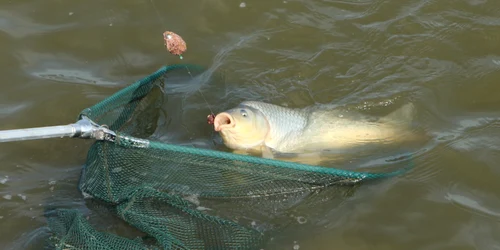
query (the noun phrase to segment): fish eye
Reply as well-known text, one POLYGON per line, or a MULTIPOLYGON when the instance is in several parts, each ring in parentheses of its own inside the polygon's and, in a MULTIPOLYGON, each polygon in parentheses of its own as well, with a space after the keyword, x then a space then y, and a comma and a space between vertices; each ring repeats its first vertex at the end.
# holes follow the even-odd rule
POLYGON ((243 117, 247 117, 248 115, 246 111, 247 110, 241 109, 240 112, 243 117))

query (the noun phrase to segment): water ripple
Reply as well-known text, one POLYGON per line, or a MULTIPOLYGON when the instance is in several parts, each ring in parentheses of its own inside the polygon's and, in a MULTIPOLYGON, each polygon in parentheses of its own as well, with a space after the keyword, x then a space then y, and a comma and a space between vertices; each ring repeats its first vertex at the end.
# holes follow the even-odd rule
POLYGON ((452 203, 457 207, 471 213, 471 214, 480 216, 500 222, 500 201, 496 195, 484 190, 480 190, 469 187, 464 184, 454 183, 436 190, 428 195, 429 199, 435 202, 444 203, 452 203))
POLYGON ((2 119, 6 118, 11 115, 14 114, 18 113, 32 105, 34 104, 30 102, 24 102, 17 105, 14 105, 0 104, 0 119, 2 119))
POLYGON ((0 10, 0 30, 6 33, 15 38, 23 38, 27 36, 52 32, 63 30, 67 30, 76 26, 76 24, 72 24, 48 25, 41 24, 29 19, 29 18, 21 16, 17 13, 15 14, 9 11, 0 10))

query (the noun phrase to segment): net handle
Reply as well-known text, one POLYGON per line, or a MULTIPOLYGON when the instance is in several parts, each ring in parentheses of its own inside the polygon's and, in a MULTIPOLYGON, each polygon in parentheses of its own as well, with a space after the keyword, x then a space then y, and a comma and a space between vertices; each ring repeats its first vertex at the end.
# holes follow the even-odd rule
MULTIPOLYGON (((28 128, 8 130, 0 130, 0 142, 24 141, 29 140, 35 140, 53 138, 62 138, 66 137, 73 138, 106 140, 113 140, 116 135, 114 132, 104 127, 97 125, 88 118, 85 113, 80 114, 76 123, 65 125, 48 126, 42 127, 28 128)), ((133 85, 121 90, 97 104, 98 107, 109 105, 115 100, 116 96, 119 96, 140 86, 146 83, 154 80, 169 71, 180 68, 203 68, 198 66, 189 64, 176 64, 168 66, 164 66, 152 74, 138 81, 133 85)))
POLYGON ((110 135, 114 135, 114 133, 106 128, 101 126, 99 126, 83 115, 80 120, 75 123, 66 125, 61 125, 40 127, 19 129, 7 130, 0 131, 0 142, 4 142, 21 141, 54 138, 62 138, 67 137, 72 138, 93 139, 97 139, 101 140, 110 135))

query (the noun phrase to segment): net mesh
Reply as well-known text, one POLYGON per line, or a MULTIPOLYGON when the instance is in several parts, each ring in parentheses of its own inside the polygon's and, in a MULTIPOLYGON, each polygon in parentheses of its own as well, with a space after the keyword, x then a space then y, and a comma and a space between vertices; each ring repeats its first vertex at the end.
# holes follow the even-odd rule
POLYGON ((358 172, 280 161, 192 147, 174 145, 155 140, 153 136, 156 130, 165 96, 163 92, 169 73, 179 70, 202 71, 200 67, 192 65, 175 65, 163 67, 151 75, 127 87, 95 105, 82 111, 78 119, 87 118, 100 125, 105 125, 117 134, 110 140, 97 141, 92 144, 82 171, 78 187, 86 199, 97 200, 107 205, 113 215, 145 234, 134 238, 120 236, 95 229, 80 211, 65 209, 51 209, 47 216, 52 235, 50 244, 57 249, 260 249, 269 238, 269 232, 288 225, 277 219, 288 217, 287 209, 305 206, 309 208, 317 206, 319 201, 318 195, 322 195, 322 200, 349 195, 361 181, 395 176, 408 170, 404 168, 392 172, 378 173, 358 172))

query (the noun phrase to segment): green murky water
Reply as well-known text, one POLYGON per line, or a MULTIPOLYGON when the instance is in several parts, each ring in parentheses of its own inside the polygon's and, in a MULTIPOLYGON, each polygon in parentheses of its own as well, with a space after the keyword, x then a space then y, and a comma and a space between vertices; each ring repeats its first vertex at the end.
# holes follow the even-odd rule
MULTIPOLYGON (((340 207, 334 207, 317 225, 318 229, 297 234, 280 236, 282 249, 498 249, 500 242, 500 166, 500 84, 500 1, 470 0, 448 2, 421 0, 384 1, 380 0, 336 1, 244 1, 211 0, 193 1, 38 1, 29 0, 0 2, 0 130, 72 123, 80 111, 166 64, 183 63, 200 64, 223 73, 223 82, 202 88, 210 106, 217 113, 243 100, 253 99, 299 107, 317 104, 354 105, 378 110, 391 109, 403 101, 413 100, 419 111, 418 123, 431 137, 415 160, 415 170, 408 175, 370 188, 340 207), (164 30, 174 30, 187 41, 188 51, 182 60, 165 52, 161 35, 164 30)), ((44 208, 49 200, 51 206, 84 207, 84 201, 76 189, 80 169, 90 142, 74 139, 49 139, 0 144, 0 244, 5 249, 39 249, 45 230, 44 208)), ((211 144, 212 133, 206 123, 206 115, 211 112, 198 92, 188 87, 177 89, 179 101, 176 122, 169 126, 170 139, 182 143, 211 144)))

